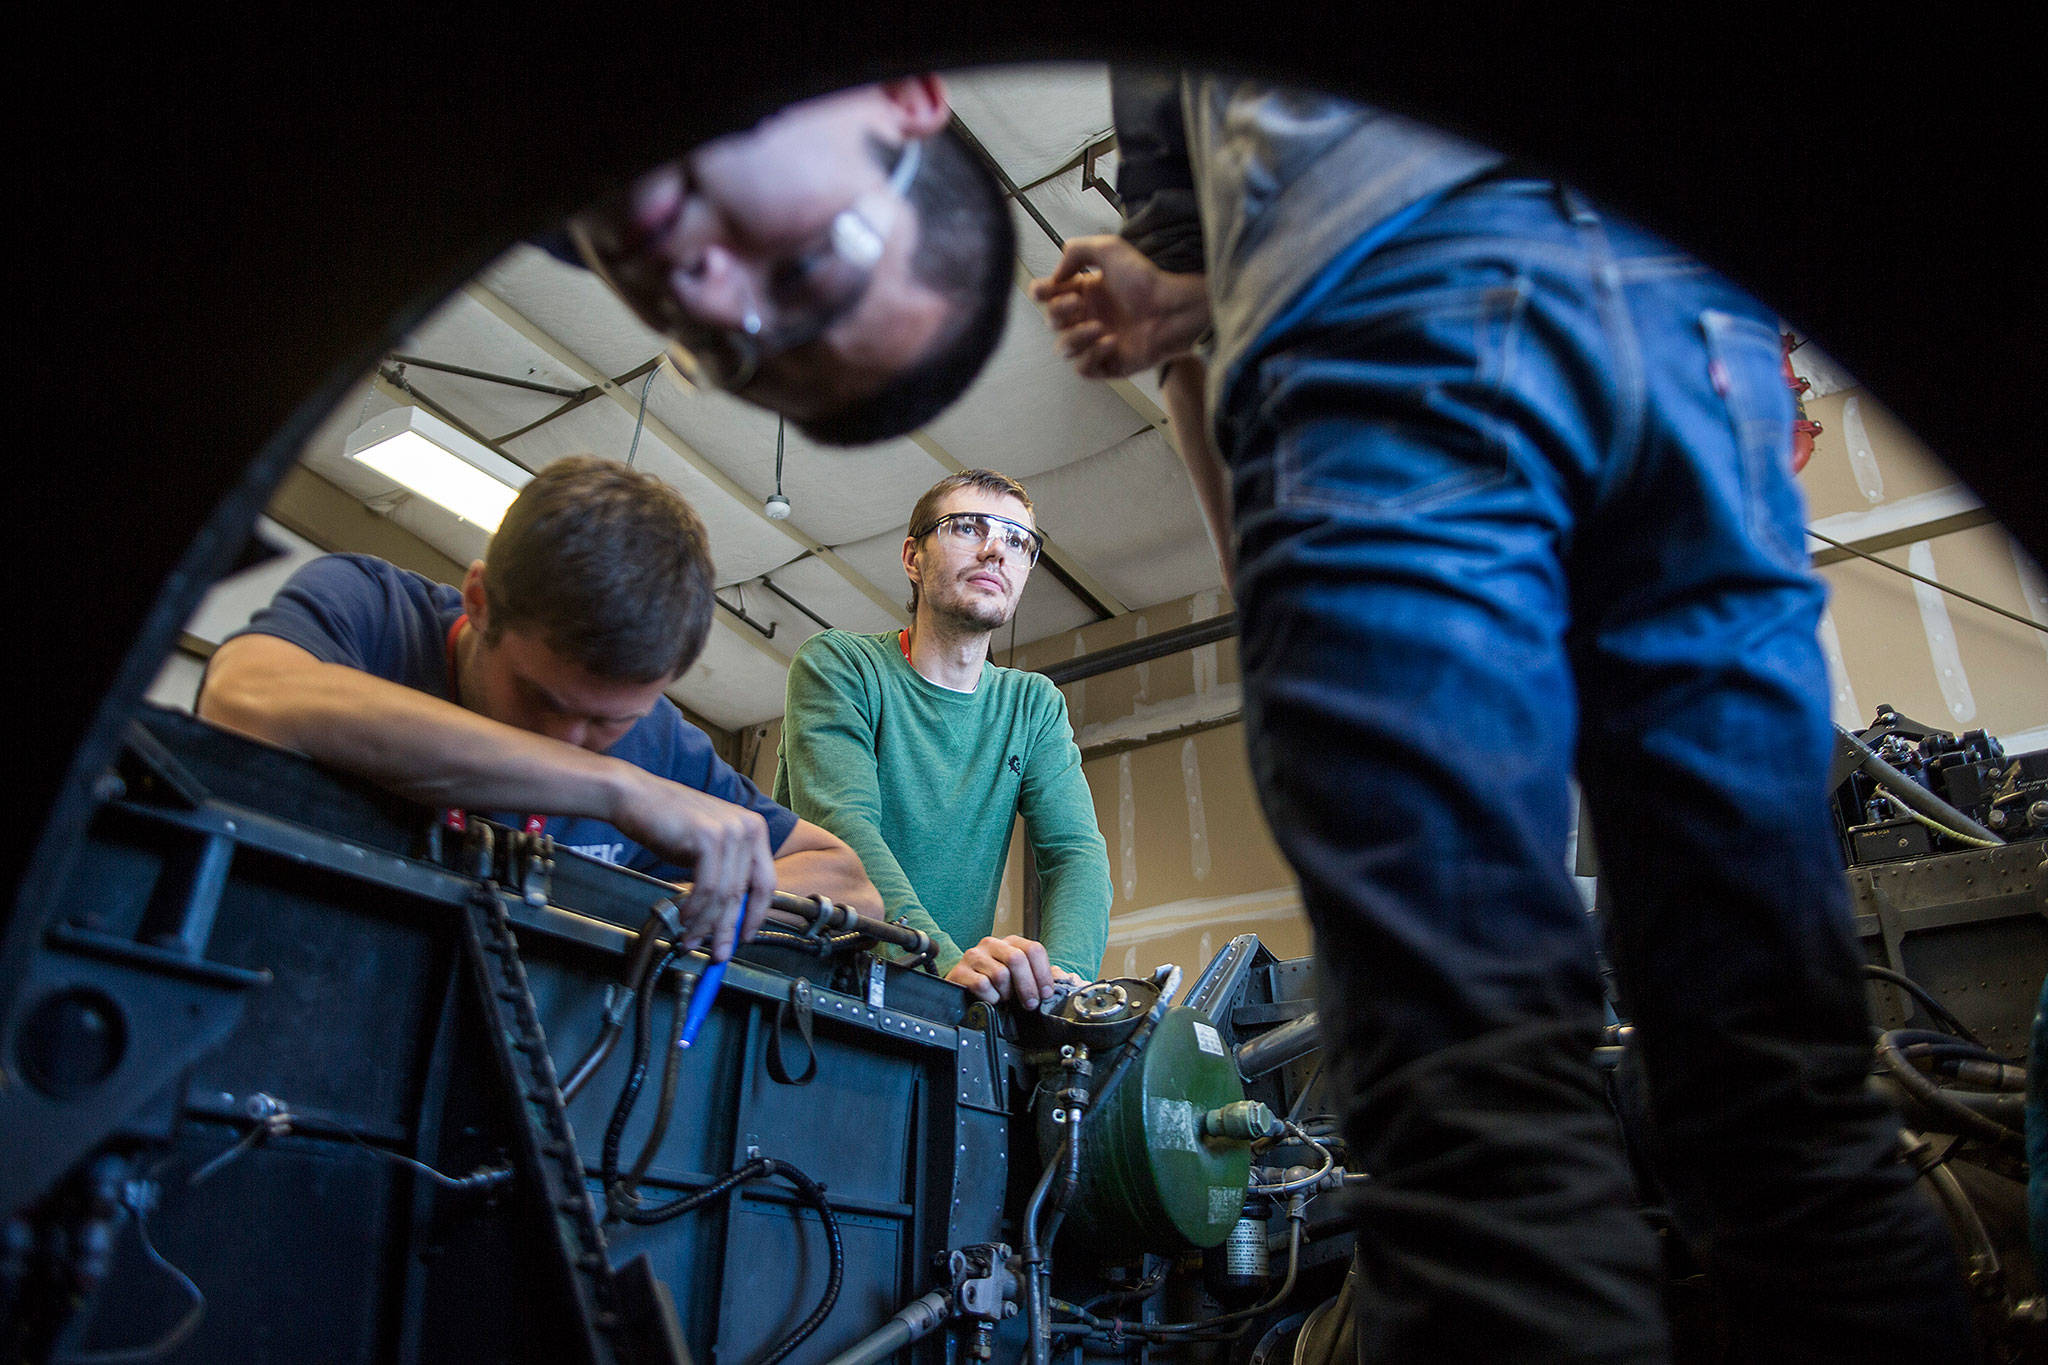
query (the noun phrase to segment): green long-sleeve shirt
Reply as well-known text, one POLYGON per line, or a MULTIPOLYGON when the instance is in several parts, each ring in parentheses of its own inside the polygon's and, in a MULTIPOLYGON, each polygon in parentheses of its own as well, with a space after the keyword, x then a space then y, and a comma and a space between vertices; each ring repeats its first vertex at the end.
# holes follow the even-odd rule
POLYGON ((806 641, 792 661, 775 787, 776 799, 846 841, 860 857, 893 919, 905 916, 939 945, 935 969, 942 974, 991 931, 1015 816, 1023 815, 1040 882, 1040 937, 1054 965, 1093 980, 1105 949, 1112 886, 1106 852, 1062 695, 1046 676, 986 664, 974 693, 958 693, 927 681, 903 657, 895 633, 868 635, 830 629, 806 641))

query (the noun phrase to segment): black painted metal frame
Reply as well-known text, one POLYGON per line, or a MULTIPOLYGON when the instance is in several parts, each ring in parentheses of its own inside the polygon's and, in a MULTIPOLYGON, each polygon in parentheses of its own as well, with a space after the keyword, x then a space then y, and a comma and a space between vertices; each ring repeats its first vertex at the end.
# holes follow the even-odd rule
MULTIPOLYGON (((93 1153, 172 1154, 150 1233, 209 1299, 199 1330, 171 1359, 643 1359, 617 1328, 609 1268, 644 1254, 673 1299, 695 1358, 752 1359, 809 1313, 824 1287, 826 1260, 818 1217, 779 1188, 754 1183, 702 1211, 651 1228, 609 1228, 596 1265, 575 1192, 551 1171, 591 1171, 626 1065, 623 1048, 568 1108, 575 1152, 550 1151, 546 1122, 528 1144, 518 1116, 554 1083, 544 1058, 519 1065, 529 1043, 565 1068, 586 1046, 655 890, 642 877, 560 854, 543 903, 425 859, 427 815, 176 714, 152 713, 112 782, 13 1012, 0 1026, 0 1057, 21 1057, 24 1021, 61 992, 90 988, 129 1040, 117 1066, 63 1095, 18 1082, 0 1089, 0 1129, 10 1134, 3 1213, 35 1208, 93 1153), (457 1177, 510 1161, 520 1177, 510 1188, 456 1194, 390 1157, 395 1153, 457 1177), (263 1104, 290 1115, 288 1130, 255 1140, 196 1187, 181 1182, 247 1137, 263 1104), (535 1013, 513 1021, 523 989, 535 1013)), ((902 1304, 945 1282, 934 1256, 962 1244, 1001 1240, 1018 1057, 956 987, 866 956, 836 964, 787 948, 755 948, 735 959, 706 1028, 684 1062, 674 1117, 642 1184, 651 1199, 700 1189, 759 1154, 790 1162, 824 1185, 846 1246, 846 1281, 832 1314, 792 1360, 819 1360, 861 1338, 902 1304), (808 1085, 778 1083, 763 1063, 783 1005, 800 981, 813 999, 818 1070, 808 1085)), ((150 1340, 178 1305, 167 1278, 145 1261, 130 1225, 73 1348, 108 1349, 150 1340)), ((623 1135, 636 1152, 654 1121, 649 1093, 623 1135)), ((921 1360, 946 1356, 942 1335, 917 1348, 921 1360)), ((605 1197, 589 1177, 582 1192, 601 1213, 605 1197)))

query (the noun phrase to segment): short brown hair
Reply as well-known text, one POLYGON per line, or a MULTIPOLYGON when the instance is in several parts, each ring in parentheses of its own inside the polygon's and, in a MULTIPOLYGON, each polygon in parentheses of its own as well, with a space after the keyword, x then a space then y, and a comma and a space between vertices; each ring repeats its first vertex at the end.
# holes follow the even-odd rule
MULTIPOLYGON (((905 196, 917 214, 919 237, 911 268, 915 279, 947 300, 950 320, 925 355, 869 396, 796 423, 814 442, 834 446, 861 445, 899 436, 922 427, 959 397, 983 368, 1002 337, 1015 287, 1016 231, 1003 190, 988 167, 950 127, 925 141, 920 167, 905 196)), ((892 166, 900 150, 872 140, 871 150, 885 170, 892 166)))
POLYGON ((507 628, 536 635, 547 646, 600 678, 635 683, 672 679, 686 670, 702 650, 712 617, 712 566, 705 526, 681 494, 659 479, 596 456, 559 459, 536 475, 513 501, 487 550, 483 580, 492 642, 507 628))
MULTIPOLYGON (((997 471, 975 467, 943 477, 923 494, 913 508, 906 533, 913 540, 929 532, 932 523, 939 514, 936 509, 949 494, 966 489, 975 489, 997 495, 1005 495, 1018 499, 1028 513, 1036 514, 1033 504, 1021 483, 997 471)), ((908 608, 914 616, 919 598, 918 586, 913 580, 908 608)))

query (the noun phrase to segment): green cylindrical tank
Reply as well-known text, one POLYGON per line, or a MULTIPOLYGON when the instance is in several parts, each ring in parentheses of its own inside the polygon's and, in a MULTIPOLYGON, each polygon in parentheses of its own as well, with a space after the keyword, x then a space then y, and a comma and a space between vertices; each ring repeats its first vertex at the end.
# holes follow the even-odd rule
MULTIPOLYGON (((1108 1261, 1131 1259, 1146 1250, 1160 1255, 1221 1245, 1238 1221, 1249 1183, 1250 1153, 1245 1141, 1203 1135, 1203 1114, 1244 1098, 1243 1087, 1228 1051, 1205 1013, 1178 1006, 1165 1012, 1143 1054, 1133 1061, 1103 1110, 1089 1113, 1084 1127, 1080 1187, 1069 1204, 1056 1251, 1108 1261)), ((1064 1131, 1051 1118, 1052 1103, 1040 1104, 1037 1120, 1041 1157, 1049 1161, 1064 1131)), ((1111 1057, 1096 1059, 1097 1076, 1107 1072, 1111 1057)))

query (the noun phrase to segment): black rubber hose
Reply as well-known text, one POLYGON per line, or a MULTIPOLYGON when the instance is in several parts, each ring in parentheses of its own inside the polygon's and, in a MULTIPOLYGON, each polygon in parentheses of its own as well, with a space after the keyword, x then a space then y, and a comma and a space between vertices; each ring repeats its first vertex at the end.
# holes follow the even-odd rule
POLYGON ((1961 1184, 1944 1160, 1933 1156, 1931 1146, 1924 1138, 1908 1129, 1900 1129, 1901 1153, 1919 1176, 1928 1179, 1940 1205, 1962 1247, 1974 1285, 1980 1281, 1998 1283, 2001 1272, 1995 1245, 1961 1184))
POLYGON ((652 1003, 656 986, 673 961, 685 951, 679 944, 672 944, 649 971, 641 983, 635 1002, 632 1066, 614 1108, 602 1148, 601 1180, 607 1191, 619 1180, 619 1157, 623 1134, 645 1081, 651 1049, 652 1003))
POLYGON ((1944 1087, 1941 1092, 1950 1100, 2009 1127, 2023 1130, 2027 1100, 2025 1093, 2008 1091, 1996 1092, 1962 1090, 1944 1087))
POLYGON ((1991 1089, 2007 1091, 2021 1091, 2026 1087, 2026 1069, 1966 1043, 1956 1042, 1947 1044, 1913 1043, 1901 1046, 1901 1053, 1910 1061, 1917 1063, 1923 1060, 1945 1072, 1956 1072, 1958 1080, 1982 1084, 1991 1089), (1965 1071, 1965 1067, 1983 1068, 1978 1072, 1965 1071))
POLYGON ((1952 1033, 1989 1050, 1988 1045, 1927 989, 1904 974, 1873 964, 1865 964, 1863 971, 1866 976, 1898 987, 1906 991, 1927 1010, 1929 1014, 1952 1033))
POLYGON ((648 1226, 658 1224, 705 1206, 728 1193, 739 1185, 768 1174, 765 1158, 756 1158, 712 1183, 704 1189, 658 1205, 641 1205, 614 1209, 619 1220, 637 1226, 648 1226))
POLYGON ((822 1186, 790 1164, 774 1159, 765 1159, 771 1174, 779 1176, 795 1186, 800 1196, 817 1211, 827 1237, 830 1259, 828 1284, 820 1302, 808 1318, 781 1343, 754 1365, 776 1365, 820 1327, 834 1306, 841 1290, 844 1268, 844 1250, 839 1228, 822 1186))
POLYGON ((751 943, 791 947, 821 958, 854 948, 866 940, 865 936, 855 933, 846 933, 815 938, 783 930, 762 929, 757 931, 751 943))
POLYGON ((1028 1200, 1022 1226, 1025 1304, 1029 1342, 1029 1359, 1036 1365, 1047 1365, 1050 1316, 1045 1278, 1047 1252, 1040 1247, 1037 1235, 1039 1216, 1054 1182, 1064 1166, 1070 1137, 1064 1137, 1047 1165, 1028 1200))
POLYGON ((817 932, 848 931, 901 948, 915 956, 929 956, 937 951, 930 937, 921 931, 864 916, 848 907, 830 903, 821 904, 816 900, 778 891, 773 896, 771 907, 806 920, 817 932))
POLYGON ((1989 1142, 2007 1145, 2024 1143, 2024 1134, 1951 1099, 1940 1087, 1919 1072, 1889 1039, 1880 1038, 1876 1046, 1877 1059, 1886 1071, 1911 1097, 1951 1126, 1950 1131, 1989 1142))
POLYGON ((686 997, 680 986, 683 977, 679 973, 671 1032, 664 1053, 665 1060, 655 1119, 640 1153, 626 1179, 619 1185, 606 1187, 607 1204, 614 1208, 633 1206, 637 1201, 637 1191, 664 1139, 671 1119, 679 1076, 682 1051, 681 1042, 687 1015, 686 997))
MULTIPOLYGON (((573 1100, 610 1054, 616 1043, 622 1027, 620 1019, 608 1008, 596 1037, 584 1055, 571 1070, 561 1087, 565 1104, 573 1100)), ((629 955, 623 984, 626 991, 636 995, 666 926, 658 909, 649 915, 639 931, 629 955)))
POLYGON ((2008 1062, 2008 1059, 1983 1044, 1966 1040, 1951 1032, 1921 1028, 1898 1028, 1880 1031, 1882 1035, 1898 1047, 1929 1045, 1944 1046, 1967 1050, 1988 1061, 2008 1062))
POLYGON ((1049 1211, 1045 1214, 1042 1229, 1036 1238, 1049 1256, 1067 1211, 1067 1207, 1080 1184, 1081 1150, 1080 1132, 1086 1111, 1077 1109, 1069 1112, 1069 1139, 1061 1172, 1055 1183, 1049 1202, 1049 1211))
POLYGON ((800 1199, 817 1212, 827 1240, 829 1259, 828 1283, 818 1306, 791 1334, 753 1365, 775 1365, 820 1328, 836 1303, 843 1285, 845 1261, 843 1238, 823 1187, 790 1163, 758 1156, 704 1189, 660 1205, 641 1207, 614 1207, 614 1217, 639 1227, 657 1224, 703 1207, 750 1180, 772 1177, 784 1179, 795 1188, 800 1199))

